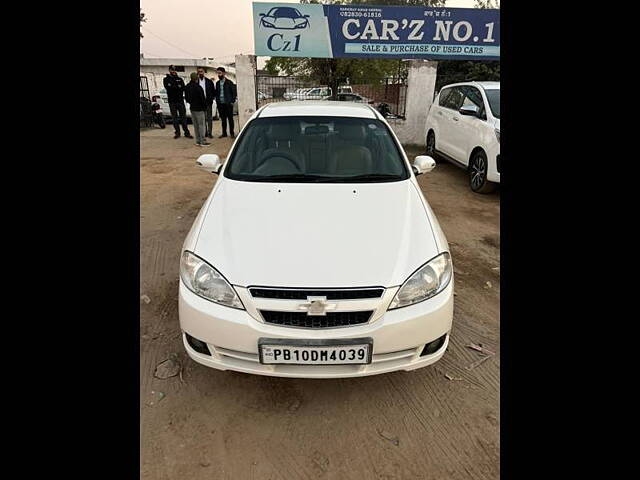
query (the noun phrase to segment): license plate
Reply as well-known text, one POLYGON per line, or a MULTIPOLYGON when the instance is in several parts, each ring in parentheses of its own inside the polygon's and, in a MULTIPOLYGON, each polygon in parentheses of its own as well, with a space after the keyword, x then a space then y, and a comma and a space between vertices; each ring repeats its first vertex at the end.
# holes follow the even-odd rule
POLYGON ((367 338, 340 340, 301 340, 279 339, 263 339, 259 341, 260 362, 264 364, 326 365, 359 364, 371 364, 372 348, 372 338, 367 338))

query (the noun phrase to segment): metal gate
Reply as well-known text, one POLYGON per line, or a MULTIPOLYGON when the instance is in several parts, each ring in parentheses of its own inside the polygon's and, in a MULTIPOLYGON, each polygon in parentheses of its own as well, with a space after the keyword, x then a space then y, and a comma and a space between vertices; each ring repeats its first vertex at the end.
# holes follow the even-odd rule
POLYGON ((152 127, 152 117, 151 102, 150 93, 148 85, 148 80, 146 76, 140 76, 140 128, 152 127))
POLYGON ((407 82, 405 77, 388 77, 355 84, 345 82, 339 83, 335 95, 332 88, 326 85, 320 85, 305 77, 268 75, 260 74, 256 76, 256 104, 258 108, 273 102, 318 100, 323 101, 342 101, 368 104, 382 113, 388 120, 405 119, 407 82))

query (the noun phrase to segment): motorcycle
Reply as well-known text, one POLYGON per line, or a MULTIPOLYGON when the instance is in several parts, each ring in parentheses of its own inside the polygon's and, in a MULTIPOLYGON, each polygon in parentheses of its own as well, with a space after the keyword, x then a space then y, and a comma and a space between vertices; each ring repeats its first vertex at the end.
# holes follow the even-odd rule
POLYGON ((389 105, 386 103, 379 103, 378 107, 377 105, 377 110, 381 113, 384 118, 393 119, 398 119, 399 117, 391 112, 389 105))
POLYGON ((163 112, 160 105, 155 101, 157 97, 153 97, 153 102, 151 106, 152 114, 152 121, 156 124, 162 129, 166 128, 166 124, 163 112))

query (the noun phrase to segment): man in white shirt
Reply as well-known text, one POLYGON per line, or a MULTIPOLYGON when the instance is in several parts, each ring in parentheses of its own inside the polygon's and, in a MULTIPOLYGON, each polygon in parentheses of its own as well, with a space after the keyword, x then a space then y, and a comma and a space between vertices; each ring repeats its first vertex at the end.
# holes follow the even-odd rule
POLYGON ((197 67, 198 81, 198 85, 202 88, 205 95, 206 104, 205 121, 206 131, 205 136, 208 138, 213 138, 212 133, 212 125, 213 121, 212 108, 213 102, 215 98, 215 83, 210 79, 205 77, 205 67, 197 67))

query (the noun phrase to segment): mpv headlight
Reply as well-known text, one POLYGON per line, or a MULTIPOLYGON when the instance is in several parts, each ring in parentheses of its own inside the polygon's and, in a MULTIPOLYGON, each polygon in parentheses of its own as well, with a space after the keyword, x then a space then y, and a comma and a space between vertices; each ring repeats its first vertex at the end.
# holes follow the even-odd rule
POLYGON ((430 298, 434 296, 446 288, 450 281, 452 276, 452 266, 450 254, 448 252, 444 252, 431 260, 419 269, 404 283, 395 296, 388 309, 390 310, 414 304, 430 298))
POLYGON ((180 269, 180 276, 187 287, 195 294, 216 303, 227 306, 239 309, 244 309, 243 305, 233 288, 216 269, 194 254, 188 251, 184 251, 181 258, 180 269))

